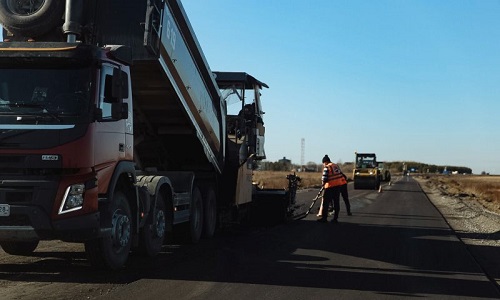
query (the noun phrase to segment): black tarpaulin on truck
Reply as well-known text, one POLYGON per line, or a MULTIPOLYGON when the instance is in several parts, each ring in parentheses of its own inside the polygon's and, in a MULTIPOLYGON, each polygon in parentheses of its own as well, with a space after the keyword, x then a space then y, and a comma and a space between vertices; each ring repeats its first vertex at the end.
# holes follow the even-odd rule
POLYGON ((245 84, 244 89, 252 89, 255 84, 259 85, 260 87, 264 87, 269 88, 268 85, 258 80, 252 76, 244 72, 221 72, 215 71, 214 74, 217 82, 220 88, 224 89, 232 86, 236 82, 240 82, 245 84))
POLYGON ((53 67, 62 66, 89 66, 95 59, 97 51, 96 47, 88 45, 53 42, 40 42, 36 43, 24 42, 13 42, 5 43, 0 43, 0 64, 3 68, 12 67, 21 68, 26 67, 33 68, 39 66, 45 66, 49 65, 53 67))

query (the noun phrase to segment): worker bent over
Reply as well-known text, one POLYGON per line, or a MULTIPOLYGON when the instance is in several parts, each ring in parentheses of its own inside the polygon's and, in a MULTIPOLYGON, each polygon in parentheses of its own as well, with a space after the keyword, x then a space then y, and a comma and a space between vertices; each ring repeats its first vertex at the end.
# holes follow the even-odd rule
POLYGON ((334 216, 332 222, 337 224, 340 207, 339 200, 342 186, 347 184, 346 176, 342 173, 338 165, 331 162, 330 158, 326 154, 322 160, 324 167, 322 178, 322 181, 324 189, 323 200, 323 205, 321 214, 321 218, 317 220, 323 223, 327 221, 329 203, 333 200, 334 216))

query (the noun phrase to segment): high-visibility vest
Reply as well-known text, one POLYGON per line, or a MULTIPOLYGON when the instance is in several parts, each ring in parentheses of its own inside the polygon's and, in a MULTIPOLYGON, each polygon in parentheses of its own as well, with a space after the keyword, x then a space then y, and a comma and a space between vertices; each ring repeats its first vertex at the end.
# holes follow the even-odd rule
POLYGON ((337 164, 331 163, 330 163, 325 166, 325 169, 327 169, 326 180, 324 180, 325 184, 324 187, 325 189, 346 184, 347 184, 347 182, 343 174, 337 164))

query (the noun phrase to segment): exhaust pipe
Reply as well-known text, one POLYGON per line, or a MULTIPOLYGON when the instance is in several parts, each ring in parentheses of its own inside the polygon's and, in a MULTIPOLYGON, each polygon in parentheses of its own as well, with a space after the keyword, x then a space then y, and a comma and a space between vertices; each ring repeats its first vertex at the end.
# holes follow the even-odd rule
POLYGON ((67 38, 67 43, 75 43, 77 38, 81 33, 81 29, 83 5, 83 0, 66 0, 65 17, 65 22, 63 26, 63 31, 67 38))

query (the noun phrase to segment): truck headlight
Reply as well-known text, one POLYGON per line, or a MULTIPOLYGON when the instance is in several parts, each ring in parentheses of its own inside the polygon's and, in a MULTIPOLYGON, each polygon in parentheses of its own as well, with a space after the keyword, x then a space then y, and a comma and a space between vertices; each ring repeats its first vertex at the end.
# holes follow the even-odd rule
POLYGON ((85 190, 85 184, 76 184, 69 186, 66 190, 64 197, 59 210, 59 214, 62 214, 77 210, 82 208, 83 204, 83 197, 85 190))

